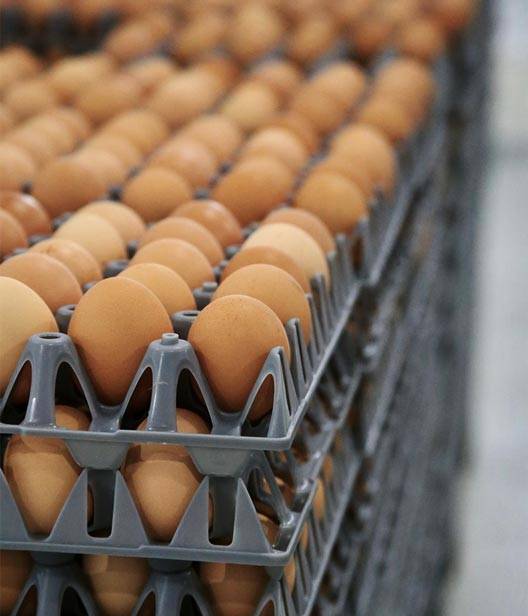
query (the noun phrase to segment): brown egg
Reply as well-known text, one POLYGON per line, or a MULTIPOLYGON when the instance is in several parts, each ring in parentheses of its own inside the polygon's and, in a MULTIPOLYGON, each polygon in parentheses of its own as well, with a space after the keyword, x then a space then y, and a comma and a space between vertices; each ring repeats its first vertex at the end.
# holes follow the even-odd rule
POLYGON ((0 208, 0 257, 4 257, 12 252, 17 248, 24 248, 28 246, 28 240, 24 229, 20 222, 10 213, 0 208))
POLYGON ((268 155, 278 159, 286 165, 295 173, 306 164, 309 156, 309 152, 298 138, 288 130, 279 128, 267 128, 259 131, 248 140, 241 154, 241 158, 247 158, 252 155, 268 155))
POLYGON ((132 77, 125 74, 115 74, 93 84, 79 93, 73 104, 92 122, 97 125, 102 123, 129 109, 139 106, 142 94, 140 84, 132 77))
POLYGON ((325 516, 326 510, 326 500, 324 487, 321 479, 317 479, 317 486, 314 498, 313 506, 317 520, 323 520, 325 516))
POLYGON ((280 105, 278 97, 268 85, 255 81, 242 83, 225 99, 221 107, 221 111, 225 116, 231 120, 244 132, 250 132, 266 124, 278 110, 280 105))
POLYGON ((176 207, 192 198, 192 187, 182 176, 173 171, 159 167, 152 167, 142 171, 126 183, 122 195, 122 201, 137 212, 146 222, 153 222, 169 216, 176 207))
MULTIPOLYGON (((143 558, 125 557, 102 554, 83 555, 83 570, 88 578, 94 599, 104 614, 111 616, 130 616, 149 578, 150 571, 147 559, 143 558)), ((152 616, 152 613, 141 611, 142 616, 152 616)))
MULTIPOLYGON (((66 444, 62 439, 17 435, 13 435, 9 441, 4 456, 4 470, 7 480, 29 532, 39 534, 48 535, 52 530, 65 502, 82 470, 71 455, 66 444)), ((88 430, 90 421, 85 412, 68 406, 58 405, 55 409, 55 423, 60 428, 71 430, 88 430)), ((93 502, 89 495, 88 500, 88 519, 92 516, 93 502)))
POLYGON ((0 208, 14 216, 23 227, 26 235, 29 236, 36 234, 47 234, 52 232, 50 219, 47 213, 39 202, 33 197, 27 194, 9 191, 2 191, 0 194, 0 208))
MULTIPOLYGON (((195 467, 187 449, 181 445, 157 444, 135 444, 130 447, 124 465, 123 474, 149 537, 157 541, 170 542, 193 496, 200 484, 202 477, 195 467)), ((179 407, 176 414, 177 431, 181 433, 205 434, 209 431, 204 421, 197 414, 179 407)), ((138 430, 146 430, 146 420, 139 425, 138 430)))
POLYGON ((25 182, 32 180, 35 175, 37 170, 35 164, 29 154, 22 148, 10 143, 4 142, 0 144, 0 189, 7 190, 19 190, 25 182))
POLYGON ((73 154, 74 158, 91 169, 97 175, 107 188, 113 186, 120 185, 125 179, 127 175, 127 170, 124 164, 116 155, 95 146, 86 146, 73 154))
POLYGON ((56 107, 48 111, 47 115, 50 117, 55 118, 64 123, 79 141, 87 139, 92 131, 91 125, 89 121, 79 110, 69 107, 56 107))
POLYGON ((321 219, 333 233, 347 233, 352 231, 360 220, 368 216, 368 210, 366 200, 356 185, 341 175, 329 172, 320 172, 308 178, 295 195, 294 206, 301 209, 307 210, 321 219))
POLYGON ((222 282, 213 296, 213 300, 232 295, 246 295, 261 301, 274 311, 284 325, 292 318, 299 318, 302 332, 306 343, 310 342, 312 331, 312 322, 310 308, 305 294, 302 288, 295 279, 283 270, 274 266, 265 264, 254 264, 238 269, 222 282))
POLYGON ((0 347, 0 395, 4 392, 9 380, 28 339, 31 335, 43 332, 57 332, 58 328, 53 315, 47 305, 31 288, 19 281, 12 278, 0 276, 0 331, 2 343, 0 347))
POLYGON ((74 134, 63 121, 52 116, 42 115, 31 120, 30 125, 35 132, 46 137, 53 146, 57 154, 65 154, 71 152, 76 146, 78 141, 74 134))
POLYGON ((142 284, 152 291, 164 306, 168 313, 170 315, 176 312, 196 309, 196 302, 189 286, 182 277, 173 270, 163 265, 156 263, 141 263, 131 266, 122 271, 119 275, 120 276, 134 280, 142 284))
POLYGON ((56 147, 50 143, 48 138, 43 134, 38 133, 30 127, 23 125, 10 133, 5 138, 5 142, 16 146, 24 151, 38 167, 42 166, 54 158, 57 154, 56 147))
POLYGON ((105 40, 104 48, 109 53, 120 63, 124 63, 140 57, 145 56, 153 52, 157 44, 157 38, 154 32, 146 24, 139 20, 131 20, 112 30, 105 40))
POLYGON ((317 243, 306 231, 288 223, 273 223, 259 227, 244 243, 242 250, 252 247, 262 245, 275 247, 285 252, 295 260, 303 269, 309 279, 318 274, 322 275, 328 287, 330 283, 330 275, 328 265, 323 251, 317 243))
POLYGON ((394 27, 393 22, 382 13, 376 14, 368 14, 361 18, 352 30, 349 38, 356 56, 363 60, 368 60, 380 54, 388 47, 392 37, 394 27))
POLYGON ((142 236, 146 229, 146 227, 140 216, 131 208, 117 201, 95 201, 83 207, 78 213, 89 213, 101 217, 111 224, 119 234, 125 244, 142 236))
POLYGON ((237 253, 228 263, 221 275, 221 281, 223 281, 232 274, 242 268, 254 264, 267 264, 275 266, 286 272, 294 278, 299 284, 305 293, 310 293, 310 285, 308 277, 301 266, 290 256, 285 252, 276 248, 262 245, 244 249, 237 253))
POLYGON ((433 18, 422 17, 413 20, 404 26, 398 33, 395 43, 396 47, 402 55, 413 57, 424 62, 429 63, 437 59, 444 50, 446 42, 444 32, 440 26, 433 18))
POLYGON ((296 112, 291 111, 287 111, 274 116, 265 126, 270 127, 284 128, 288 130, 300 139, 310 153, 314 153, 319 148, 319 138, 316 131, 313 126, 306 117, 296 112))
MULTIPOLYGON (((273 311, 263 303, 251 297, 240 295, 232 295, 216 300, 203 309, 191 326, 188 338, 194 349, 217 402, 225 412, 236 412, 242 410, 269 353, 274 347, 283 346, 288 362, 290 358, 290 348, 283 325, 273 311)), ((268 378, 261 388, 256 401, 249 415, 249 420, 257 421, 271 410, 273 402, 273 382, 268 378)))
POLYGON ((134 256, 130 263, 134 265, 138 263, 157 263, 165 265, 180 275, 187 283, 192 290, 201 286, 208 281, 215 281, 214 273, 208 260, 194 245, 182 240, 171 238, 167 238, 154 241, 141 248, 134 256))
POLYGON ((165 121, 157 114, 147 109, 136 109, 134 110, 125 112, 116 117, 103 126, 102 130, 107 134, 118 135, 125 138, 140 150, 143 154, 147 154, 151 152, 165 140, 166 140, 169 134, 169 128, 165 121))
POLYGON ((199 223, 191 219, 173 216, 163 220, 155 224, 146 231, 140 240, 139 246, 142 247, 150 243, 159 239, 172 238, 184 240, 193 245, 205 255, 211 265, 216 265, 221 261, 224 255, 221 245, 212 233, 205 227, 199 223))
POLYGON ((54 107, 58 102, 58 98, 54 91, 42 77, 29 80, 25 80, 13 85, 6 94, 3 102, 19 122, 45 110, 54 107))
POLYGON ((175 128, 179 127, 212 107, 220 94, 214 80, 204 71, 188 69, 177 74, 167 80, 155 90, 148 102, 148 108, 157 113, 168 122, 171 127, 175 128))
POLYGON ((73 211, 103 195, 105 191, 105 186, 102 180, 86 163, 75 157, 69 156, 53 160, 41 169, 36 176, 33 186, 33 194, 43 205, 52 218, 69 211, 73 211))
POLYGON ((84 247, 74 241, 63 239, 58 239, 54 237, 37 243, 30 250, 30 252, 45 254, 63 263, 72 273, 81 286, 88 283, 100 280, 102 279, 102 272, 100 266, 91 253, 87 251, 84 247))
POLYGON ((220 44, 224 36, 228 23, 226 17, 222 12, 213 10, 207 11, 202 11, 186 24, 183 27, 179 32, 175 33, 174 38, 173 53, 178 59, 188 62, 193 60, 207 52, 212 50, 220 44))
POLYGON ((225 42, 228 50, 241 62, 249 62, 270 51, 278 44, 284 32, 284 26, 280 17, 271 7, 257 3, 242 3, 237 8, 234 15, 230 20, 225 42))
POLYGON ((393 143, 400 143, 409 137, 415 128, 415 124, 412 116, 402 104, 386 96, 380 94, 368 100, 360 110, 356 117, 358 122, 373 126, 378 129, 393 143))
POLYGON ((240 75, 240 68, 234 60, 226 56, 223 56, 215 52, 211 52, 198 62, 195 65, 198 70, 203 71, 208 74, 210 79, 219 86, 218 93, 224 93, 235 85, 240 75))
POLYGON ((182 129, 181 134, 194 138, 201 142, 209 148, 215 154, 217 159, 222 162, 230 159, 242 142, 242 133, 236 124, 228 118, 220 114, 211 114, 202 116, 193 121, 182 129))
POLYGON ((320 218, 309 212, 289 207, 291 208, 281 208, 270 213, 261 224, 282 223, 288 223, 300 228, 309 234, 319 245, 325 253, 331 252, 335 250, 335 242, 330 231, 320 218))
POLYGON ((474 16, 478 3, 476 0, 433 0, 429 7, 432 15, 444 30, 450 33, 455 33, 465 28, 470 23, 474 16))
POLYGON ((294 111, 305 117, 313 126, 319 134, 324 135, 335 130, 343 120, 345 115, 345 111, 342 105, 335 97, 331 97, 310 84, 307 84, 297 92, 291 103, 290 108, 294 111))
POLYGON ((133 77, 139 84, 144 92, 149 93, 161 83, 173 75, 176 71, 178 67, 171 59, 159 56, 151 56, 135 61, 126 68, 127 74, 133 77))
POLYGON ((253 78, 266 84, 273 89, 276 94, 283 100, 288 100, 293 94, 298 87, 302 80, 302 74, 295 64, 286 60, 270 60, 257 66, 251 74, 253 78))
POLYGON ((261 219, 268 213, 287 199, 292 188, 294 180, 293 174, 283 163, 269 156, 256 156, 240 162, 226 175, 222 176, 212 192, 212 197, 226 206, 235 216, 242 225, 261 219))
POLYGON ((310 178, 318 173, 336 173, 353 182, 360 190, 364 198, 369 201, 373 196, 376 183, 375 182, 370 169, 367 169, 365 165, 356 164, 344 155, 336 152, 331 154, 309 169, 309 174, 310 178))
POLYGON ((6 260, 0 266, 0 275, 16 279, 30 287, 43 299, 54 314, 63 305, 76 303, 82 295, 82 290, 74 275, 64 264, 48 255, 27 252, 6 260))
POLYGON ((364 72, 359 66, 352 62, 336 62, 331 64, 322 70, 313 77, 311 82, 313 87, 323 92, 329 96, 337 98, 344 107, 349 108, 353 107, 364 92, 366 85, 366 77, 364 72))
MULTIPOLYGON (((390 194, 394 191, 398 171, 396 154, 389 141, 381 131, 371 126, 353 123, 339 132, 332 142, 332 154, 344 158, 350 165, 362 170, 368 175, 375 185, 381 188, 385 193, 390 194)), ((356 181, 357 185, 361 182, 356 181)))
POLYGON ((10 130, 12 129, 15 123, 15 119, 13 113, 2 103, 0 103, 0 135, 3 136, 10 130))
POLYGON ((286 52, 289 57, 302 64, 308 64, 313 62, 330 49, 335 42, 337 35, 337 24, 328 12, 318 12, 318 13, 306 16, 290 34, 286 52))
POLYGON ((69 325, 68 333, 74 342, 100 400, 107 404, 118 404, 122 402, 150 342, 159 339, 165 333, 172 332, 171 322, 163 305, 157 297, 146 287, 138 282, 124 277, 116 277, 103 280, 95 285, 83 296, 76 307, 69 325))
POLYGON ((139 164, 143 160, 143 155, 139 149, 130 141, 124 137, 108 133, 99 133, 86 143, 87 146, 93 146, 111 153, 118 157, 128 170, 139 164))
POLYGON ((234 245, 241 244, 243 240, 242 230, 237 220, 229 210, 223 205, 216 201, 208 199, 209 200, 195 200, 187 202, 181 205, 173 212, 172 216, 188 218, 193 220, 199 223, 208 229, 216 238, 223 248, 234 245))
POLYGON ((84 247, 96 260, 101 265, 111 260, 126 258, 126 250, 125 245, 120 235, 113 225, 103 218, 98 215, 82 212, 70 218, 64 223, 60 227, 54 234, 53 238, 70 240, 84 247))
POLYGON ((174 171, 183 177, 195 188, 204 187, 208 185, 215 174, 218 166, 217 160, 214 154, 204 144, 197 140, 187 136, 179 136, 164 146, 153 155, 149 162, 149 167, 161 167, 174 171))
POLYGON ((0 550, 0 614, 11 614, 11 613, 30 574, 33 567, 33 561, 29 553, 21 550, 0 550))

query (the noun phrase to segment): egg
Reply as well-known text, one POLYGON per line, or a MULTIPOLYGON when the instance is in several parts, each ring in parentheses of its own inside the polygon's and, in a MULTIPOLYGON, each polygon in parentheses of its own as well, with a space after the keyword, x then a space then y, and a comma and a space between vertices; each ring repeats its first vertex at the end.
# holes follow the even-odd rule
POLYGON ((126 250, 125 245, 120 235, 113 225, 103 218, 95 214, 82 212, 71 217, 64 223, 59 228, 54 234, 54 238, 70 240, 79 244, 87 250, 96 260, 101 265, 111 260, 122 259, 126 258, 126 250))
POLYGON ((56 94, 43 78, 35 78, 22 81, 13 85, 5 95, 3 102, 19 122, 31 117, 44 110, 52 108, 59 102, 56 94))
POLYGON ((317 487, 315 493, 313 503, 313 507, 315 514, 316 518, 320 521, 324 519, 326 511, 326 499, 324 487, 323 483, 320 478, 316 480, 317 487))
POLYGON ((179 174, 171 170, 159 167, 147 168, 131 179, 125 184, 122 194, 122 201, 138 213, 145 222, 153 222, 169 216, 176 207, 192 198, 192 188, 188 181, 179 174))
POLYGON ((17 190, 21 188, 25 182, 32 180, 37 171, 36 166, 29 154, 22 148, 10 143, 4 142, 0 144, 0 190, 17 190))
POLYGON ((49 73, 48 78, 50 84, 64 101, 70 101, 77 93, 81 91, 91 83, 95 82, 111 72, 114 67, 114 63, 109 55, 102 53, 97 53, 78 56, 68 56, 57 62, 52 68, 49 73))
POLYGON ((269 156, 256 156, 240 162, 228 173, 222 177, 212 191, 212 197, 226 206, 235 216, 242 225, 261 219, 268 213, 287 199, 294 183, 294 177, 290 170, 281 162, 269 156))
POLYGON ((92 287, 81 299, 75 309, 69 325, 68 332, 77 349, 100 400, 105 403, 115 405, 122 402, 137 370, 150 343, 162 337, 163 333, 172 332, 171 322, 162 303, 148 288, 136 281, 125 277, 117 277, 103 280, 92 287))
POLYGON ((388 19, 382 12, 375 14, 368 13, 358 21, 351 31, 349 39, 353 48, 355 55, 363 60, 368 60, 382 53, 388 46, 393 34, 394 26, 392 20, 388 19))
POLYGON ((142 94, 140 85, 132 76, 118 73, 99 81, 80 91, 75 99, 74 104, 90 121, 97 125, 106 121, 122 112, 140 105, 142 94))
POLYGON ((167 123, 156 113, 147 109, 137 109, 125 112, 117 116, 102 127, 102 131, 107 134, 116 135, 126 138, 144 154, 149 154, 167 138, 169 134, 169 129, 167 123))
POLYGON ((284 60, 269 60, 258 65, 251 74, 253 78, 266 84, 271 87, 278 96, 283 100, 288 100, 293 94, 298 87, 302 80, 302 74, 294 63, 284 60))
POLYGON ((55 118, 64 123, 79 141, 87 139, 92 131, 92 127, 89 121, 79 110, 69 107, 56 107, 48 111, 47 115, 50 117, 55 118))
POLYGON ((12 278, 0 276, 0 338, 2 342, 0 349, 0 396, 4 393, 11 375, 26 344, 28 339, 31 335, 43 332, 57 332, 58 328, 52 313, 40 296, 25 284, 12 278))
POLYGON ((126 268, 118 276, 134 280, 142 284, 152 291, 161 302, 170 316, 176 312, 196 309, 196 302, 189 286, 182 277, 173 270, 163 265, 156 263, 139 263, 126 268))
MULTIPOLYGON (((148 580, 150 573, 148 560, 144 558, 126 557, 102 554, 89 554, 82 557, 82 565, 89 582, 93 597, 103 613, 109 616, 130 616, 148 580)), ((142 612, 146 616, 152 616, 152 612, 142 612)))
POLYGON ((12 252, 17 248, 24 248, 28 246, 28 240, 24 229, 17 219, 8 212, 0 208, 0 257, 4 257, 12 252))
POLYGON ((185 240, 199 249, 213 266, 219 263, 222 259, 224 255, 221 245, 212 233, 199 223, 191 219, 173 216, 163 220, 155 224, 146 231, 140 240, 139 246, 140 248, 152 242, 160 239, 171 238, 185 240))
POLYGON ((186 241, 172 238, 167 238, 154 241, 139 249, 131 261, 132 265, 139 263, 157 263, 165 265, 180 275, 187 283, 192 290, 201 286, 208 281, 214 281, 215 277, 212 267, 206 257, 193 245, 186 241))
POLYGON ((15 217, 22 226, 27 236, 38 234, 47 234, 51 233, 51 222, 49 216, 40 203, 33 197, 27 194, 10 191, 0 191, 0 208, 15 217))
POLYGON ((272 127, 283 128, 289 131, 301 140, 310 153, 314 153, 317 149, 319 145, 319 138, 315 129, 308 119, 299 113, 291 111, 285 111, 273 117, 265 126, 272 127))
MULTIPOLYGON (((363 170, 369 177, 382 191, 389 195, 393 192, 397 177, 398 170, 396 154, 389 141, 382 131, 371 126, 354 123, 349 125, 337 134, 331 145, 332 153, 345 159, 350 165, 363 170)), ((361 182, 356 181, 359 187, 361 182)))
POLYGON ((212 107, 221 93, 217 88, 218 84, 204 71, 187 69, 178 73, 164 82, 154 91, 147 104, 149 109, 160 115, 173 128, 179 127, 212 107))
POLYGON ((473 18, 479 3, 475 0, 434 0, 429 4, 430 11, 435 20, 449 33, 455 33, 467 27, 473 18))
POLYGON ((208 185, 215 174, 218 166, 217 160, 215 156, 204 144, 197 140, 187 136, 181 136, 172 140, 153 155, 149 162, 149 167, 160 167, 175 171, 187 180, 193 188, 204 187, 208 185))
POLYGON ((312 331, 312 322, 310 308, 305 294, 302 288, 293 277, 280 268, 266 264, 254 264, 243 267, 234 272, 222 282, 213 296, 213 300, 232 295, 246 295, 261 301, 274 311, 284 325, 291 319, 296 318, 300 320, 301 329, 306 343, 310 342, 312 331))
POLYGON ((240 68, 234 60, 224 55, 221 55, 213 51, 195 63, 196 68, 207 73, 212 80, 221 86, 217 93, 224 93, 235 85, 240 75, 240 68))
POLYGON ((69 211, 73 211, 103 195, 105 191, 104 181, 96 174, 92 168, 78 158, 67 156, 52 161, 46 165, 38 172, 33 185, 33 196, 40 201, 51 217, 55 217, 69 211))
MULTIPOLYGON (((29 532, 39 534, 47 535, 51 532, 62 509, 81 472, 80 468, 72 457, 66 444, 62 439, 30 436, 13 435, 9 441, 4 456, 4 470, 6 478, 29 532)), ((59 405, 55 407, 55 423, 60 428, 71 430, 88 430, 90 421, 85 412, 67 406, 59 405)), ((92 499, 88 495, 88 519, 91 518, 93 507, 92 499)))
POLYGON ((227 21, 226 16, 219 11, 212 10, 208 11, 202 11, 191 20, 183 26, 181 30, 175 34, 174 39, 173 53, 179 59, 183 61, 188 62, 193 60, 207 52, 212 50, 222 42, 227 26, 227 21))
POLYGON ((444 51, 446 42, 444 32, 434 19, 425 17, 414 20, 405 25, 398 33, 396 38, 395 45, 399 52, 406 56, 410 56, 427 63, 433 62, 444 51))
POLYGON ((305 86, 298 90, 290 105, 290 109, 306 118, 320 135, 324 135, 335 130, 343 120, 345 115, 345 111, 341 103, 332 97, 314 87, 307 83, 305 86))
POLYGON ((354 183, 361 192, 364 198, 368 201, 373 197, 376 186, 372 171, 362 164, 354 164, 354 162, 341 153, 332 153, 309 169, 309 174, 310 178, 318 173, 327 173, 325 172, 335 173, 344 177, 354 183))
POLYGON ((15 119, 13 113, 2 103, 0 103, 0 136, 4 136, 6 133, 12 129, 15 123, 15 119))
POLYGON ((373 126, 381 131, 392 143, 397 144, 409 138, 415 127, 412 116, 405 108, 402 104, 385 96, 379 95, 368 100, 362 107, 356 117, 358 122, 373 126))
POLYGON ((255 59, 269 51, 278 44, 284 32, 284 26, 280 17, 271 7, 264 4, 254 3, 241 3, 230 21, 225 40, 226 47, 240 62, 248 62, 255 59))
POLYGON ((220 114, 211 114, 209 115, 204 115, 194 120, 183 128, 181 134, 194 138, 201 142, 213 152, 219 161, 225 161, 230 159, 242 142, 242 134, 235 122, 220 114))
POLYGON ((329 13, 321 11, 311 15, 307 15, 289 35, 286 52, 289 57, 301 64, 308 64, 313 62, 330 49, 335 42, 337 35, 337 29, 335 21, 329 13))
POLYGON ((76 160, 80 162, 92 170, 94 174, 98 177, 107 189, 111 187, 120 185, 125 179, 127 175, 127 170, 124 164, 116 155, 95 146, 86 146, 73 154, 76 160))
POLYGON ((290 256, 282 250, 269 246, 262 245, 244 249, 240 251, 232 257, 222 272, 221 279, 223 281, 229 276, 240 269, 253 264, 268 264, 279 268, 286 272, 297 281, 305 293, 310 293, 310 285, 308 277, 302 267, 290 256))
POLYGON ((73 274, 81 287, 88 283, 97 281, 102 279, 102 273, 101 268, 91 253, 87 251, 84 247, 74 241, 54 238, 51 238, 37 243, 31 247, 30 252, 35 253, 42 253, 54 258, 64 264, 73 274))
POLYGON ((250 132, 262 126, 273 117, 274 114, 278 111, 280 104, 278 97, 268 85, 255 81, 242 83, 226 98, 221 106, 221 113, 231 120, 244 132, 250 132))
POLYGON ((39 253, 26 252, 8 259, 0 265, 0 275, 16 279, 31 288, 43 299, 50 309, 54 313, 62 306, 75 303, 81 298, 82 292, 79 284, 70 270, 61 262, 47 255, 39 253))
MULTIPOLYGON (((140 515, 149 537, 157 541, 170 542, 195 493, 199 486, 202 478, 185 447, 178 445, 156 444, 135 444, 130 447, 124 464, 123 475, 140 515)), ((205 434, 209 431, 204 421, 194 412, 178 407, 176 415, 177 431, 181 433, 205 434)), ((139 425, 138 430, 146 430, 146 420, 139 425)))
MULTIPOLYGON (((231 295, 214 301, 201 311, 190 329, 188 339, 196 353, 203 371, 218 404, 225 412, 237 412, 242 410, 269 353, 275 347, 283 347, 288 361, 290 357, 290 347, 283 325, 273 311, 262 302, 251 297, 240 295, 231 295)), ((271 379, 266 379, 249 414, 249 420, 257 421, 271 410, 273 402, 273 384, 271 379)))
POLYGON ((25 125, 22 126, 11 132, 5 138, 5 142, 21 148, 32 160, 36 167, 40 167, 56 157, 57 151, 54 145, 50 143, 48 138, 44 135, 37 132, 32 128, 25 125))
POLYGON ((157 38, 154 32, 146 24, 139 20, 131 20, 118 27, 114 28, 106 38, 104 46, 105 50, 113 56, 119 63, 124 63, 132 60, 152 53, 157 43, 157 38))
POLYGON ((334 251, 336 246, 331 233, 327 226, 323 223, 321 219, 307 211, 301 210, 294 208, 281 208, 272 212, 266 217, 262 223, 264 225, 274 223, 287 223, 300 228, 306 232, 318 243, 322 250, 326 253, 334 251))
POLYGON ((140 59, 128 65, 126 70, 128 75, 132 76, 141 87, 144 92, 150 92, 162 82, 174 74, 178 67, 168 58, 160 56, 153 56, 140 59))
POLYGON ((288 130, 279 128, 268 128, 261 130, 251 137, 247 142, 241 153, 241 158, 247 158, 252 155, 268 155, 278 159, 290 168, 295 173, 306 164, 309 154, 306 148, 298 138, 288 130))
POLYGON ((294 202, 294 207, 309 211, 321 219, 333 233, 349 233, 355 228, 359 221, 368 216, 368 210, 366 200, 358 187, 353 183, 341 175, 329 172, 321 172, 307 178, 296 194, 294 202))
POLYGON ((303 269, 309 279, 318 274, 322 275, 328 287, 330 283, 330 275, 328 265, 323 251, 314 239, 306 231, 288 223, 271 223, 260 227, 250 236, 243 245, 242 250, 256 246, 263 245, 278 248, 293 258, 303 269))
POLYGON ((218 202, 210 199, 205 200, 195 200, 187 202, 177 207, 172 216, 188 218, 193 220, 199 223, 209 230, 216 238, 224 249, 229 246, 241 244, 243 240, 242 230, 237 220, 231 212, 225 206, 218 202))
POLYGON ((135 240, 142 236, 146 229, 145 224, 139 215, 131 208, 117 201, 95 201, 81 208, 80 213, 88 213, 96 215, 110 223, 115 229, 125 243, 135 240))
POLYGON ((0 614, 11 614, 14 607, 26 582, 30 575, 33 567, 33 561, 29 553, 21 550, 0 550, 0 614))
POLYGON ((323 92, 332 97, 336 97, 344 107, 350 108, 355 104, 364 92, 366 87, 366 77, 362 69, 356 64, 352 62, 336 62, 327 66, 313 77, 311 82, 313 87, 323 92))
POLYGON ((111 153, 118 157, 128 170, 139 164, 143 158, 141 151, 129 140, 121 136, 103 132, 98 134, 89 140, 86 144, 88 146, 93 146, 111 153))
POLYGON ((36 132, 46 137, 53 146, 55 150, 56 154, 65 154, 71 152, 77 144, 77 140, 74 134, 63 121, 55 117, 46 115, 38 116, 31 120, 30 127, 36 132))

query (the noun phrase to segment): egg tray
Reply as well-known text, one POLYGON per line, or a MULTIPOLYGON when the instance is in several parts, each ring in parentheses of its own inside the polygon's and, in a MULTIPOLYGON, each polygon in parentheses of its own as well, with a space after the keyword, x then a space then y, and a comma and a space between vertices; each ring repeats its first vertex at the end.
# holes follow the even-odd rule
POLYGON ((82 28, 76 21, 72 11, 66 8, 54 10, 44 19, 43 23, 38 25, 32 24, 30 18, 21 6, 9 6, 0 8, 0 49, 13 44, 26 46, 38 53, 60 50, 70 53, 80 53, 92 51, 98 47, 106 36, 119 22, 121 17, 117 11, 108 10, 101 14, 90 28, 82 28))

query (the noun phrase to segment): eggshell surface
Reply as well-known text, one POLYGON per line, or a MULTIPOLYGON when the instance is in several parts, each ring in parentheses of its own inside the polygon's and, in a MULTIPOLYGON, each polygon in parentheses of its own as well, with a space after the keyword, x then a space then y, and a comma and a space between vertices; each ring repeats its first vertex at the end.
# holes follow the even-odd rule
POLYGON ((125 243, 139 238, 145 231, 145 224, 139 215, 131 208, 117 201, 96 201, 83 207, 81 211, 94 214, 104 219, 114 227, 125 243))
POLYGON ((232 213, 223 205, 216 201, 207 199, 205 200, 196 200, 190 201, 181 205, 173 212, 172 216, 188 218, 193 220, 207 228, 216 238, 220 243, 223 248, 233 245, 241 244, 243 240, 242 230, 240 225, 232 213))
POLYGON ((28 246, 28 241, 24 229, 17 219, 5 210, 0 209, 0 257, 6 256, 12 252, 17 248, 24 248, 28 246))
POLYGON ((31 572, 33 565, 33 561, 29 553, 21 550, 0 550, 0 614, 10 614, 13 609, 23 587, 31 572))
POLYGON ((287 223, 300 228, 307 232, 319 245, 325 253, 335 250, 335 242, 330 231, 320 218, 308 212, 293 208, 281 208, 270 213, 264 220, 262 224, 283 223, 287 223))
POLYGON ((51 225, 49 216, 40 203, 33 197, 27 194, 8 191, 2 191, 0 194, 0 208, 6 211, 16 218, 23 228, 27 236, 38 234, 47 234, 52 232, 51 225))

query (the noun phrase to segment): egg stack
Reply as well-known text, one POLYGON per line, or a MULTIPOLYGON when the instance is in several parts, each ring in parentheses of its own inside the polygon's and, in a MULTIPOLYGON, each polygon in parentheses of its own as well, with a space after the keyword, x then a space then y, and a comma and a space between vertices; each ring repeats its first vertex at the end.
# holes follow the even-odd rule
POLYGON ((122 18, 97 49, 78 56, 39 57, 22 47, 0 49, 0 425, 4 441, 0 488, 13 518, 6 543, 20 551, 0 551, 1 613, 32 614, 65 558, 86 611, 114 615, 195 608, 212 615, 300 614, 314 601, 363 456, 353 419, 362 369, 357 359, 358 325, 349 319, 372 271, 366 246, 386 239, 387 226, 377 230, 371 219, 381 208, 387 221, 411 224, 424 185, 410 180, 429 151, 406 155, 446 118, 437 108, 443 85, 438 79, 438 61, 460 41, 478 10, 474 0, 310 0, 302 9, 291 0, 243 2, 209 0, 191 3, 114 1, 23 3, 36 24, 66 5, 83 29, 93 29, 100 15, 113 11, 122 18), (36 566, 28 552, 57 551, 36 566), (37 583, 39 596, 22 590, 37 583))

